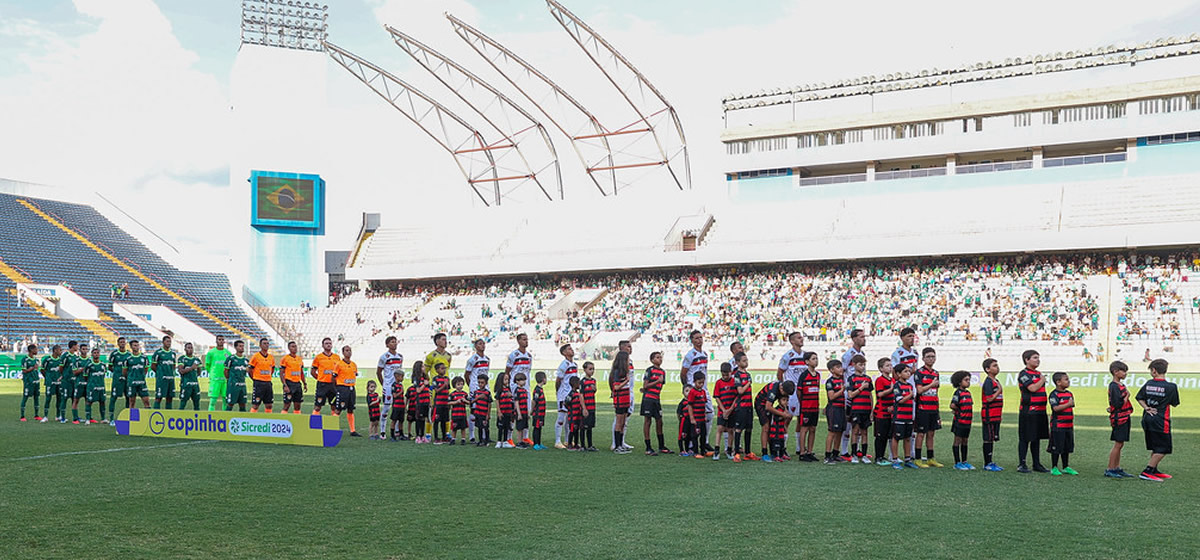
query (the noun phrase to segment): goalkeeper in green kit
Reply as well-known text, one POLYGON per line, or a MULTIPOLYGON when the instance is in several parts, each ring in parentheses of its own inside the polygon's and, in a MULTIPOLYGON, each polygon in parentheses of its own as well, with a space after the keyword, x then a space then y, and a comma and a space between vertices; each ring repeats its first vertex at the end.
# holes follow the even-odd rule
POLYGON ((112 382, 108 410, 110 419, 115 419, 115 407, 119 401, 124 402, 127 396, 126 362, 132 354, 126 348, 127 342, 125 337, 118 337, 117 342, 118 348, 110 353, 108 364, 108 369, 111 374, 112 382))
POLYGON ((100 360, 100 351, 98 347, 91 350, 90 357, 85 364, 83 376, 86 380, 86 424, 93 424, 97 423, 92 416, 92 403, 98 403, 101 423, 109 423, 105 416, 105 374, 108 366, 100 360))
POLYGON ((209 392, 208 411, 225 410, 226 384, 225 363, 231 354, 225 347, 225 337, 217 334, 216 341, 216 347, 208 351, 205 356, 204 365, 209 377, 209 392))

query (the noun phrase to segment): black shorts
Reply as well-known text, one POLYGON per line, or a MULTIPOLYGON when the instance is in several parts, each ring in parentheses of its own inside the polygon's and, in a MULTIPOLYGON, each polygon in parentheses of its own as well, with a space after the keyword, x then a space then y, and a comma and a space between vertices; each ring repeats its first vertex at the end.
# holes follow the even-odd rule
POLYGON ((968 439, 970 437, 971 425, 956 422, 952 424, 951 431, 954 436, 964 439, 968 439))
POLYGON ((731 413, 729 418, 727 418, 723 415, 719 413, 715 414, 716 420, 716 426, 721 427, 731 427, 735 421, 731 413))
MULTIPOLYGON (((415 421, 421 421, 429 419, 429 410, 430 408, 428 404, 419 404, 415 407, 416 411, 415 418, 412 419, 415 421)), ((410 406, 410 410, 412 409, 410 406)))
POLYGON ((273 404, 273 390, 272 383, 268 381, 254 380, 253 383, 252 404, 256 406, 260 404, 273 404))
POLYGON ((473 420, 476 427, 486 427, 489 420, 487 416, 483 416, 476 414, 472 414, 473 420))
POLYGON ((915 433, 920 433, 933 432, 941 429, 940 411, 923 411, 917 410, 915 420, 914 427, 915 433))
POLYGON ((379 422, 381 418, 381 411, 377 409, 369 409, 369 418, 370 422, 379 422))
POLYGON ((456 418, 451 420, 451 430, 466 430, 468 425, 466 418, 456 418))
POLYGON ((529 421, 527 416, 515 421, 515 425, 514 430, 519 431, 528 429, 529 425, 529 421))
POLYGON ((851 426, 865 429, 871 425, 872 415, 870 412, 860 412, 858 413, 851 413, 849 416, 849 422, 851 426))
POLYGON ((531 417, 531 426, 536 429, 537 428, 543 428, 545 425, 545 415, 539 415, 531 417))
POLYGON ((614 404, 614 413, 618 415, 625 414, 629 414, 630 410, 630 405, 621 406, 614 404))
POLYGON ((327 402, 332 403, 336 397, 336 393, 335 384, 328 382, 317 382, 314 399, 315 406, 319 407, 324 406, 327 402))
POLYGON ((582 426, 588 428, 594 428, 596 425, 596 416, 595 411, 589 411, 589 414, 583 418, 582 426))
POLYGON ((906 421, 893 421, 892 426, 892 438, 898 441, 903 441, 911 438, 913 434, 913 423, 906 421))
POLYGON ((647 418, 654 418, 661 419, 661 401, 657 399, 643 398, 640 407, 640 415, 647 418))
POLYGON ((769 424, 770 420, 773 415, 764 407, 756 407, 755 412, 758 418, 759 424, 761 426, 765 426, 769 424))
POLYGON ((845 431, 846 423, 846 417, 845 408, 838 406, 827 406, 825 412, 828 432, 839 433, 845 431))
POLYGON ((889 418, 876 418, 874 421, 874 436, 882 438, 890 438, 892 431, 892 420, 889 418))
POLYGON ((733 414, 736 418, 736 429, 741 430, 752 430, 754 418, 752 407, 738 407, 733 414))
POLYGON ((799 415, 800 419, 798 426, 813 427, 817 426, 819 418, 819 415, 817 411, 806 411, 802 410, 799 415))
POLYGON ((448 405, 436 405, 433 410, 434 416, 434 420, 440 422, 448 422, 450 419, 450 409, 448 405))
POLYGON ((497 418, 497 430, 511 429, 513 418, 511 414, 500 414, 497 418))
POLYGON ((285 381, 283 397, 285 404, 294 403, 303 403, 303 387, 301 382, 295 381, 285 381))
POLYGON ((1154 454, 1172 454, 1172 434, 1148 430, 1144 430, 1145 436, 1146 448, 1154 454))
POLYGON ((1126 442, 1130 440, 1130 436, 1131 422, 1125 422, 1125 423, 1114 426, 1112 428, 1110 436, 1110 440, 1116 442, 1126 442))
POLYGON ((1018 415, 1018 424, 1019 436, 1026 441, 1045 439, 1049 438, 1049 424, 1047 415, 1044 413, 1023 413, 1018 415))
POLYGON ((334 404, 335 410, 352 412, 355 410, 356 396, 356 391, 354 386, 336 386, 336 400, 334 404))
POLYGON ((401 409, 393 408, 392 407, 389 417, 390 420, 395 421, 401 421, 405 419, 407 410, 402 408, 401 409))
POLYGON ((1072 429, 1056 429, 1051 431, 1047 451, 1051 453, 1070 453, 1074 452, 1074 434, 1072 429))
POLYGON ((1000 428, 1001 421, 984 421, 981 426, 982 430, 983 442, 990 443, 1000 441, 1000 437, 1001 433, 1000 428))

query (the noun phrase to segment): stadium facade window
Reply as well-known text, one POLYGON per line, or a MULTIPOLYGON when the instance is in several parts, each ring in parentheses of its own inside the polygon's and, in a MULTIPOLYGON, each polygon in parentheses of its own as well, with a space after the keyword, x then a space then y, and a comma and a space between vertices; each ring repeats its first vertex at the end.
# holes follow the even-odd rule
POLYGON ((944 134, 944 122, 940 121, 933 121, 931 122, 908 123, 876 127, 872 129, 874 140, 879 141, 908 138, 935 136, 944 134))
POLYGON ((1063 167, 1101 163, 1123 162, 1127 160, 1127 155, 1124 151, 1118 153, 1102 154, 1082 155, 1043 159, 1043 168, 1063 167))
POLYGON ((739 155, 749 153, 749 143, 746 141, 737 141, 735 142, 730 142, 726 143, 727 153, 729 155, 739 155))
POLYGON ((1194 93, 1190 94, 1140 100, 1138 103, 1139 114, 1145 115, 1149 114, 1168 113, 1188 111, 1194 111, 1200 108, 1200 94, 1194 93))
POLYGON ((783 176, 787 176, 792 174, 792 170, 789 168, 777 168, 775 169, 755 170, 737 173, 737 179, 744 179, 759 178, 783 176))
POLYGON ((1044 125, 1053 125, 1066 123, 1125 118, 1127 104, 1122 102, 1051 109, 1042 112, 1044 125))
POLYGON ((824 146, 863 142, 863 133, 862 129, 851 129, 849 130, 842 130, 823 132, 803 134, 796 137, 798 149, 805 149, 824 146))
POLYGON ((1016 113, 1012 115, 1013 119, 1013 126, 1016 128, 1031 126, 1032 120, 1032 112, 1023 112, 1021 113, 1016 113))
POLYGON ((1139 142, 1140 145, 1158 145, 1175 143, 1200 141, 1200 131, 1188 132, 1164 135, 1146 137, 1144 143, 1139 142))

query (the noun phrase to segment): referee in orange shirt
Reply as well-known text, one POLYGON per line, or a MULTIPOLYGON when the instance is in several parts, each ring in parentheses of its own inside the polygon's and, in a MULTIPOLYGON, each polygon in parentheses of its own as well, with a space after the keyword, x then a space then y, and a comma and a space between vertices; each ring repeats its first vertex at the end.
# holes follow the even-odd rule
POLYGON ((273 378, 275 367, 275 358, 269 351, 269 341, 266 337, 259 340, 260 351, 251 356, 249 363, 251 377, 253 381, 252 403, 251 412, 258 412, 259 406, 265 404, 265 413, 272 413, 273 401, 273 378))
POLYGON ((328 401, 332 407, 337 396, 334 385, 334 379, 337 373, 338 366, 341 360, 332 350, 333 345, 331 338, 325 337, 322 341, 323 352, 316 355, 312 360, 310 376, 317 380, 314 401, 313 415, 320 415, 322 406, 328 401))
POLYGON ((358 373, 358 366, 351 360, 352 348, 347 345, 342 348, 343 356, 337 367, 336 374, 336 387, 337 399, 334 404, 335 415, 340 416, 342 411, 346 411, 351 437, 362 437, 356 432, 354 412, 356 403, 356 393, 355 386, 358 373))
POLYGON ((283 397, 283 413, 287 413, 290 404, 296 414, 300 414, 304 394, 307 390, 307 384, 303 375, 304 365, 303 360, 298 355, 298 347, 296 342, 292 341, 287 343, 288 354, 283 357, 280 362, 280 374, 283 397))

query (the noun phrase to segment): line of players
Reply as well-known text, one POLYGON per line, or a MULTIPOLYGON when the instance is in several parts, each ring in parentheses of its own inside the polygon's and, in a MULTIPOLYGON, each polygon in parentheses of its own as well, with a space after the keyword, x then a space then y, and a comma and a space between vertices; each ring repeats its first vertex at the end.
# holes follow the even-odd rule
MULTIPOLYGON (((680 377, 685 396, 677 408, 681 455, 718 458, 722 438, 726 440, 726 457, 770 462, 790 459, 783 448, 791 420, 795 418, 796 454, 801 461, 817 461, 813 449, 822 391, 815 353, 803 351, 803 335, 792 332, 788 337, 791 347, 780 359, 776 382, 764 386, 752 399, 747 359, 739 342, 730 346, 735 356, 723 365, 711 399, 707 396, 707 354, 703 349, 703 333, 691 332, 692 349, 684 356, 680 377), (762 457, 750 451, 754 415, 761 426, 762 457), (716 449, 709 443, 708 429, 716 418, 716 449)), ((934 457, 935 434, 941 427, 936 350, 914 348, 915 330, 901 330, 900 345, 890 357, 877 360, 880 375, 873 380, 866 372, 865 335, 860 328, 850 332, 851 346, 841 359, 826 364, 831 376, 824 383, 827 425, 824 462, 880 463, 897 469, 943 467, 934 457), (867 430, 874 423, 875 456, 868 455, 867 430), (845 434, 849 449, 841 455, 835 449, 845 434)), ((46 383, 43 415, 34 419, 47 422, 51 398, 57 399, 55 420, 66 423, 65 405, 71 401, 72 422, 79 424, 78 403, 86 401, 86 423, 93 423, 90 405, 100 403, 100 422, 108 422, 118 398, 135 408, 139 398, 149 408, 146 372, 156 375, 155 409, 165 400, 170 409, 179 375, 180 409, 190 401, 198 410, 200 361, 189 342, 180 357, 168 335, 152 356, 143 355, 139 342, 120 339, 106 366, 95 348, 88 354, 86 343, 69 342, 65 355, 57 345, 39 361, 34 345, 22 361, 23 393, 20 421, 26 421, 25 408, 30 396, 37 411, 39 372, 46 383), (104 417, 105 369, 113 376, 108 419, 104 417)), ((436 349, 414 366, 413 386, 403 391, 403 357, 396 351, 395 337, 387 339, 376 373, 385 394, 378 396, 370 383, 367 398, 374 438, 384 439, 379 427, 380 407, 389 408, 391 439, 453 442, 448 426, 461 438, 465 430, 478 446, 491 443, 488 423, 492 393, 488 389, 486 342, 477 340, 463 377, 452 381, 447 376, 451 355, 446 351, 446 335, 433 336, 436 349), (424 434, 425 420, 433 424, 432 438, 424 434)), ((1019 473, 1078 474, 1068 464, 1073 451, 1073 396, 1068 375, 1056 372, 1050 381, 1056 388, 1047 395, 1038 354, 1030 349, 1018 378, 1021 396, 1018 427, 1019 473), (1040 440, 1049 439, 1052 469, 1040 464, 1040 440), (1025 457, 1032 451, 1034 468, 1028 468, 1025 457)), ((247 357, 243 341, 235 341, 233 355, 224 350, 224 338, 205 356, 204 366, 213 380, 219 381, 226 410, 246 410, 246 377, 252 378, 252 412, 263 406, 270 414, 274 399, 273 380, 277 369, 284 398, 283 412, 299 412, 307 384, 294 342, 277 365, 264 338, 259 352, 247 357)), ((533 391, 527 389, 533 356, 528 352, 528 336, 517 335, 518 348, 509 355, 504 372, 496 380, 498 447, 540 447, 545 405, 545 374, 539 371, 533 391), (525 437, 531 424, 535 438, 525 437)), ((586 362, 581 378, 570 344, 559 349, 564 358, 556 373, 556 448, 593 449, 596 385, 594 363, 586 362)), ((1169 408, 1179 404, 1175 385, 1165 381, 1166 360, 1151 362, 1152 378, 1136 399, 1146 412, 1143 418, 1147 449, 1153 453, 1147 469, 1140 476, 1152 480, 1164 479, 1156 464, 1171 451, 1169 408)), ((332 339, 324 338, 323 351, 312 360, 310 375, 317 381, 314 415, 330 402, 336 414, 347 411, 353 437, 357 368, 346 345, 340 357, 332 353, 332 339)), ((627 418, 633 413, 634 374, 630 343, 622 340, 608 378, 614 408, 613 451, 627 454, 633 448, 624 442, 627 418)), ((647 455, 670 453, 662 435, 661 390, 666 377, 658 351, 643 378, 641 411, 647 455), (650 428, 655 423, 658 448, 651 446, 650 428)), ((1000 365, 994 359, 984 361, 981 413, 985 470, 1003 471, 993 460, 993 445, 1000 437, 1004 390, 996 378, 1000 365)), ((1129 394, 1122 382, 1129 368, 1117 361, 1112 367, 1109 409, 1114 444, 1105 476, 1132 477, 1118 466, 1123 443, 1128 440, 1132 411, 1129 394)), ((967 460, 974 405, 968 372, 958 371, 951 377, 955 469, 975 469, 967 460)), ((209 388, 211 409, 218 383, 209 388)))

